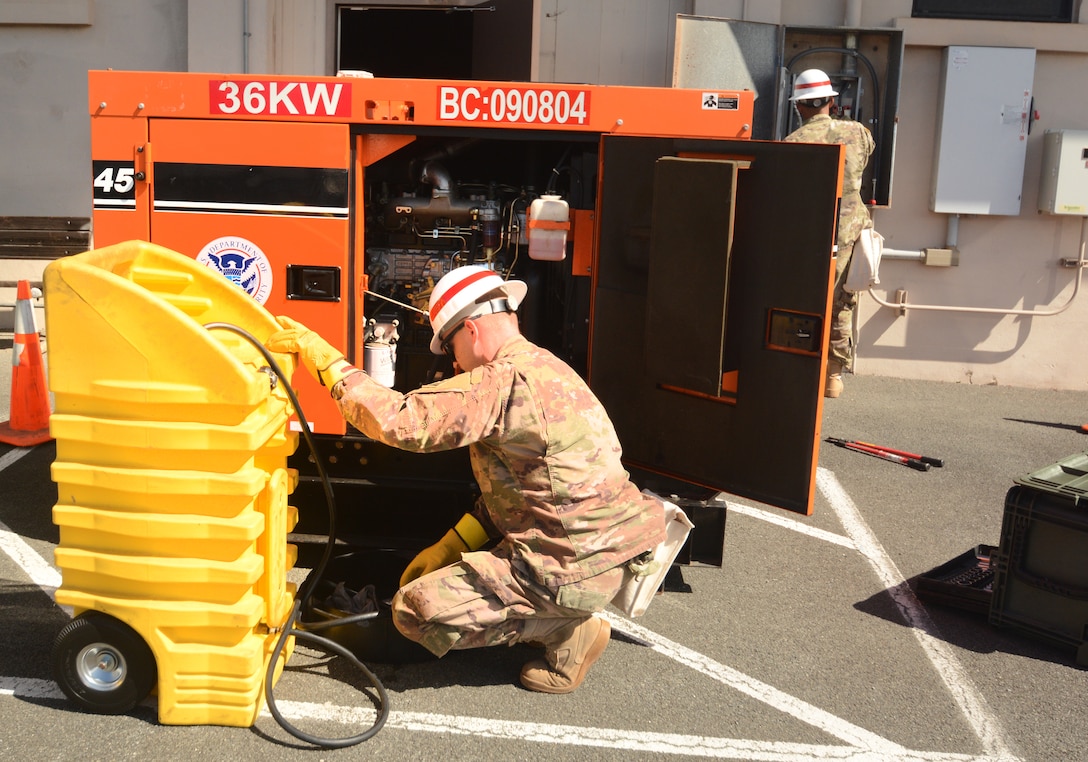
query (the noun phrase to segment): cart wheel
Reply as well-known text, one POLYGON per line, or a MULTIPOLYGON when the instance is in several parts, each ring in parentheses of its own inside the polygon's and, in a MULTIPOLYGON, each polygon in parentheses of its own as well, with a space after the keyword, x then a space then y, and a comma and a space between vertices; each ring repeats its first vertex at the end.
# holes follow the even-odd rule
POLYGON ((156 666, 152 652, 142 638, 128 625, 108 615, 92 611, 81 615, 67 624, 58 634, 54 642, 52 655, 54 676, 64 693, 83 710, 103 714, 121 714, 129 711, 148 695, 156 680, 156 666))

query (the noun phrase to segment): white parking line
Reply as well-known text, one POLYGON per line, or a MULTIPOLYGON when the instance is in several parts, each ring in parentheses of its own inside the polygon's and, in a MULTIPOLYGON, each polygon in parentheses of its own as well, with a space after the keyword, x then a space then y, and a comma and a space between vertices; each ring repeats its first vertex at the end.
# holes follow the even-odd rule
POLYGON ((626 619, 606 613, 606 617, 616 630, 634 636, 656 651, 732 688, 858 748, 880 753, 886 758, 898 758, 906 749, 873 733, 850 723, 798 698, 794 697, 694 651, 669 640, 626 619))
MULTIPOLYGON (((853 550, 857 549, 853 540, 848 537, 810 526, 796 519, 786 517, 780 513, 773 513, 769 511, 726 500, 728 510, 783 527, 830 543, 839 545, 853 550)), ((724 493, 718 497, 724 499, 724 493)))
MULTIPOLYGON (((1000 725, 956 659, 952 649, 940 639, 935 626, 832 472, 819 468, 816 483, 845 528, 847 537, 808 527, 796 521, 769 518, 773 514, 731 503, 729 509, 802 532, 819 539, 857 549, 872 565, 982 744, 984 756, 917 751, 908 749, 616 615, 604 613, 614 628, 662 655, 845 742, 848 746, 774 742, 518 722, 423 713, 392 712, 386 726, 412 731, 451 733, 564 745, 626 749, 667 754, 747 760, 843 760, 862 759, 933 760, 1014 759, 1000 725)), ((51 598, 61 582, 60 574, 19 536, 0 522, 0 546, 51 598)), ((373 722, 373 709, 277 700, 277 707, 286 719, 317 718, 364 726, 373 722)), ((63 698, 55 682, 0 676, 0 695, 40 698, 63 698)), ((0 459, 0 472, 25 453, 12 457, 13 450, 0 459)))
MULTIPOLYGON (((591 747, 694 757, 779 762, 846 760, 868 761, 894 759, 898 762, 981 762, 990 758, 950 753, 913 751, 897 747, 894 753, 862 747, 763 741, 523 722, 427 713, 391 711, 383 729, 471 736, 567 746, 591 747)), ((310 720, 335 722, 350 728, 365 728, 373 725, 376 715, 374 709, 282 700, 277 700, 276 705, 282 717, 293 722, 310 720)), ((0 694, 29 699, 65 699, 55 682, 39 679, 0 677, 0 694)), ((265 711, 261 713, 261 722, 270 721, 271 715, 265 711)))
POLYGON ((0 549, 13 559, 41 589, 54 599, 56 589, 60 586, 62 577, 59 572, 47 562, 28 544, 17 534, 0 521, 0 549))
POLYGON ((33 451, 33 448, 27 447, 16 447, 3 454, 0 458, 0 471, 2 471, 12 464, 33 451))
MULTIPOLYGON (((393 711, 385 726, 404 730, 464 735, 570 746, 594 747, 723 759, 788 761, 811 760, 884 760, 892 758, 869 749, 845 746, 774 742, 560 725, 554 725, 435 714, 393 711)), ((329 719, 329 707, 312 703, 292 702, 277 702, 277 706, 288 719, 329 719)), ((900 748, 893 758, 899 760, 930 760, 944 762, 981 759, 967 755, 910 751, 900 748)), ((373 720, 374 710, 350 709, 347 715, 338 715, 337 719, 366 728, 373 720)))
POLYGON ((817 472, 817 486, 843 524, 846 532, 873 568, 978 738, 988 757, 994 759, 1015 759, 999 721, 960 664, 952 648, 942 639, 936 626, 907 584, 905 579, 864 520, 853 501, 831 471, 820 467, 817 472))

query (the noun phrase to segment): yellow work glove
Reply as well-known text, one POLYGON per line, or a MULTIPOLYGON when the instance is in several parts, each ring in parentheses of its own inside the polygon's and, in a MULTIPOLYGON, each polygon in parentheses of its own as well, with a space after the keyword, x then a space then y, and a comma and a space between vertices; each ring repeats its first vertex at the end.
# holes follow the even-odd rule
POLYGON ((471 514, 465 514, 458 522, 454 528, 449 530, 439 542, 422 550, 407 566, 400 579, 400 586, 405 586, 410 582, 426 574, 449 565, 460 559, 462 552, 476 550, 486 544, 488 537, 482 525, 471 514))
POLYGON ((330 388, 347 375, 355 370, 345 359, 343 353, 333 347, 316 333, 300 323, 286 316, 279 316, 275 319, 283 329, 273 334, 266 340, 265 345, 272 352, 297 354, 303 364, 314 378, 323 385, 330 388))

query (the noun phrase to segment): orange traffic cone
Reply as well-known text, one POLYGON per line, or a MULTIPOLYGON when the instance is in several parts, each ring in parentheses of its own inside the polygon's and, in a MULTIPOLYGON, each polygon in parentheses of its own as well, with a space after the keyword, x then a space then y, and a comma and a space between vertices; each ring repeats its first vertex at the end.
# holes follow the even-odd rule
POLYGON ((39 337, 35 324, 29 281, 19 280, 17 290, 17 298, 14 320, 14 338, 12 350, 12 367, 10 417, 9 421, 0 423, 0 442, 22 447, 33 446, 50 440, 49 425, 50 407, 39 337))

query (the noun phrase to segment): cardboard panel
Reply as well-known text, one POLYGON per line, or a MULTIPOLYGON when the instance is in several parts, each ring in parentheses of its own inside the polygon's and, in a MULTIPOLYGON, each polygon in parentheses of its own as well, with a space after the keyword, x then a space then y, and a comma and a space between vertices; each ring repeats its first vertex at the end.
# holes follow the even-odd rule
POLYGON ((737 163, 727 161, 665 157, 655 162, 653 213, 647 310, 647 370, 660 383, 714 396, 721 394, 727 291, 733 228, 734 195, 737 179, 737 163), (693 304, 699 305, 700 330, 688 330, 693 304))

